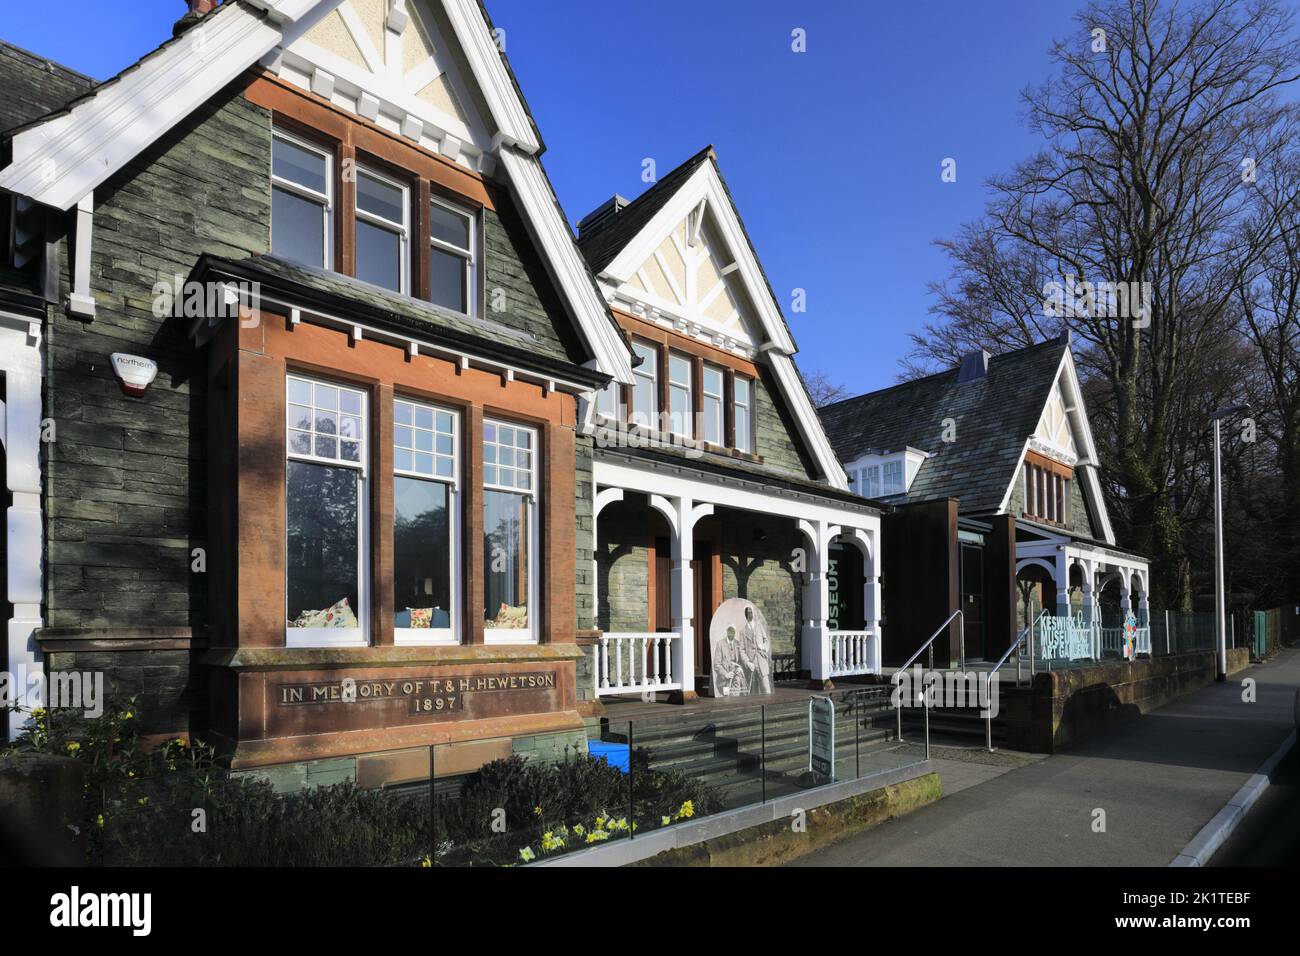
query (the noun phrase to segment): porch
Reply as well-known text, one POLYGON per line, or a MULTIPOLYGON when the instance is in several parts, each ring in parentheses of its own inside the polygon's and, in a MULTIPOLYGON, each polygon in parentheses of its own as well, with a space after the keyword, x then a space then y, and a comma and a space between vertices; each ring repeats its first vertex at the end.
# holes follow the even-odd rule
POLYGON ((594 465, 593 521, 595 545, 592 567, 598 637, 594 662, 594 693, 602 699, 670 693, 675 702, 689 701, 699 692, 710 692, 710 628, 715 610, 728 598, 750 600, 765 619, 771 643, 773 683, 802 680, 824 689, 833 679, 880 673, 879 516, 870 505, 771 486, 760 481, 719 477, 602 450, 594 465))
POLYGON ((1021 645, 1027 657, 1041 666, 1152 654, 1148 593, 1149 567, 1145 558, 1090 542, 1050 538, 1017 544, 1018 619, 1021 645))

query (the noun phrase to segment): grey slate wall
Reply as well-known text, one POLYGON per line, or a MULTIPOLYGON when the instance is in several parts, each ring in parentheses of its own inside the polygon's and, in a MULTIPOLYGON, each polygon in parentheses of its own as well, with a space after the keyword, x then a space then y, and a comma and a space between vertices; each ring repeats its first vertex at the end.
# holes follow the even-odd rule
POLYGON ((597 545, 598 605, 595 625, 605 632, 645 632, 650 629, 648 595, 649 569, 649 520, 645 504, 629 501, 611 503, 602 511, 597 545))
POLYGON ((203 624, 206 585, 201 575, 191 573, 191 549, 204 546, 205 418, 204 359, 188 342, 183 320, 156 318, 152 311, 154 283, 187 275, 202 251, 237 257, 266 251, 269 240, 269 113, 227 90, 191 116, 96 191, 91 283, 98 314, 90 322, 54 309, 47 335, 46 408, 56 421, 56 440, 47 446, 46 467, 48 549, 47 594, 50 626, 195 626, 203 624), (109 355, 118 351, 146 356, 159 362, 159 376, 142 399, 124 397, 112 373, 109 355))
POLYGON ((762 368, 762 375, 755 389, 756 451, 764 460, 764 464, 809 479, 816 479, 820 476, 810 457, 806 453, 796 425, 780 394, 779 390, 771 374, 766 368, 762 368))
POLYGON ((485 317, 527 332, 537 340, 540 350, 555 357, 581 364, 587 360, 576 332, 568 320, 565 307, 552 288, 542 260, 531 242, 525 226, 507 193, 500 191, 497 197, 497 211, 484 211, 485 285, 485 317))
POLYGON ((798 663, 802 614, 802 575, 791 570, 792 553, 802 540, 792 519, 727 510, 721 521, 721 541, 722 587, 724 600, 737 597, 749 600, 761 611, 767 623, 773 654, 793 654, 798 663))
POLYGON ((1079 470, 1071 482, 1071 499, 1070 504, 1071 512, 1072 530, 1077 534, 1095 538, 1093 527, 1082 486, 1083 470, 1079 470))

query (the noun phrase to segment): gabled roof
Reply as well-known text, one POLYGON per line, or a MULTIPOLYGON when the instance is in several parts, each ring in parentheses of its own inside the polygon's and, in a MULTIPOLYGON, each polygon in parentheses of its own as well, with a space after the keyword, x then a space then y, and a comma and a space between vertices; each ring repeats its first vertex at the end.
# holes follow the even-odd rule
POLYGON ((706 147, 664 176, 615 215, 609 216, 590 229, 582 229, 578 241, 580 249, 595 273, 600 274, 605 268, 674 196, 700 166, 717 158, 712 145, 706 147))
POLYGON ((0 41, 0 87, 5 93, 0 99, 0 134, 15 129, 57 109, 94 88, 97 84, 93 79, 52 61, 40 57, 16 46, 0 41))
POLYGON ((767 342, 791 356, 798 349, 730 190, 723 176, 714 149, 710 145, 665 175, 649 189, 598 228, 579 237, 579 246, 598 278, 614 282, 626 281, 671 231, 703 201, 722 230, 722 238, 736 259, 767 342))
POLYGON ((898 452, 909 446, 930 453, 908 490, 908 500, 960 499, 963 513, 998 512, 1003 506, 1012 480, 1016 475, 1028 438, 1034 431, 1070 350, 1067 342, 1053 340, 989 358, 987 375, 959 384, 957 368, 828 405, 819 413, 840 460, 848 464, 869 453, 898 452), (943 440, 948 419, 955 423, 956 441, 943 440))
POLYGON ((714 149, 710 145, 665 175, 635 200, 580 235, 578 243, 592 270, 609 288, 624 284, 688 215, 703 204, 717 226, 760 325, 759 355, 771 368, 782 397, 791 412, 807 452, 832 488, 847 489, 847 480, 821 424, 793 359, 797 346, 721 171, 714 149))
MULTIPOLYGON (((12 163, 0 172, 0 187, 62 210, 70 209, 174 126, 252 66, 301 33, 303 28, 338 7, 341 0, 228 0, 187 31, 169 41, 106 83, 12 135, 12 163)), ((598 368, 627 385, 632 382, 630 354, 580 254, 538 157, 541 140, 503 52, 499 50, 480 0, 428 0, 441 4, 494 124, 493 141, 528 226, 598 368)))

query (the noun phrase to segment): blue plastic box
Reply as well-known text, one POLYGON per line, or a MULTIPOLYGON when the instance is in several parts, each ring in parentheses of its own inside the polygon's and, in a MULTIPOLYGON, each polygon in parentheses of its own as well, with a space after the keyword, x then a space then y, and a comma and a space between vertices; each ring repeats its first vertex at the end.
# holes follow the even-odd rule
POLYGON ((588 744, 589 753, 592 757, 604 760, 625 774, 629 773, 629 749, 628 744, 589 739, 588 744))

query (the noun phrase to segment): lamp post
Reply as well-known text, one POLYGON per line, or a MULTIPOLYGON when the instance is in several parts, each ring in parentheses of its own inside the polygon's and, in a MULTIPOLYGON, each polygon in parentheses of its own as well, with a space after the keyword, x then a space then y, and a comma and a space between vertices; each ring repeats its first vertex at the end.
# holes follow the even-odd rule
POLYGON ((1212 413, 1213 425, 1214 546, 1215 554, 1215 625, 1218 655, 1217 680, 1226 680, 1227 664, 1226 627, 1226 605, 1224 571, 1223 533, 1221 487, 1220 421, 1229 416, 1250 412, 1250 404, 1243 403, 1219 409, 1212 413))

